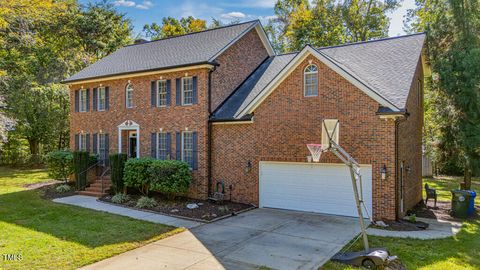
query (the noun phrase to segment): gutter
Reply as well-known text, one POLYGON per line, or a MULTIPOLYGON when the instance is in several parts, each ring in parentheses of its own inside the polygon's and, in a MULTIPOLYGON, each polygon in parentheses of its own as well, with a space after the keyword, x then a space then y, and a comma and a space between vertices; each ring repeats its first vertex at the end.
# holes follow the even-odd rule
MULTIPOLYGON (((210 197, 212 193, 211 188, 212 190, 212 137, 213 139, 212 132, 212 124, 209 120, 207 123, 207 134, 208 132, 207 139, 208 143, 207 152, 207 185, 208 183, 207 190, 207 197, 210 197)), ((208 118, 210 119, 212 115, 212 74, 216 69, 216 67, 220 65, 216 62, 214 66, 213 64, 213 68, 209 70, 208 75, 208 88, 207 92, 208 98, 208 118)))
POLYGON ((168 70, 181 68, 190 67, 201 65, 210 65, 214 67, 218 66, 219 64, 215 62, 209 61, 203 61, 201 62, 184 64, 159 68, 147 69, 146 70, 132 71, 118 73, 98 76, 84 78, 80 79, 75 79, 71 80, 67 79, 60 82, 63 84, 68 84, 84 82, 94 81, 96 80, 112 78, 113 79, 118 76, 133 75, 141 73, 145 73, 159 71, 168 71, 168 70))
POLYGON ((395 178, 396 183, 395 184, 396 188, 395 201, 396 201, 395 206, 395 211, 396 217, 397 219, 401 218, 398 211, 400 206, 399 196, 400 186, 400 170, 399 149, 399 129, 400 123, 406 120, 406 117, 408 117, 409 113, 405 112, 405 118, 395 118, 395 141, 394 145, 395 149, 395 164, 396 180, 395 178))

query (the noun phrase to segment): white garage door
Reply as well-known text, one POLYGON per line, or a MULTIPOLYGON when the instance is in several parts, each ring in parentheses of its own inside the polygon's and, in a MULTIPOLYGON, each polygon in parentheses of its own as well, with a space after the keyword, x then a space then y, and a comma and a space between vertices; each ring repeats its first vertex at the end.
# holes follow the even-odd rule
MULTIPOLYGON (((350 216, 358 216, 355 204, 349 169, 344 164, 289 163, 275 162, 260 162, 260 207, 266 207, 305 211, 350 216)), ((372 169, 370 165, 362 165, 361 168, 364 200, 368 210, 372 214, 372 169)))

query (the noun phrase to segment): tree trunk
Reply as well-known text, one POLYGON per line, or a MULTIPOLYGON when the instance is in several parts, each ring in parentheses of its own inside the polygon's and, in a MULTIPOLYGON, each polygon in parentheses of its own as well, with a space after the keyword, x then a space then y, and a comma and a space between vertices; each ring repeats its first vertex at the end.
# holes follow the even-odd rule
POLYGON ((38 155, 39 153, 39 141, 35 139, 28 139, 30 152, 31 155, 38 155))
POLYGON ((463 188, 466 190, 470 190, 471 188, 471 179, 472 175, 470 165, 468 161, 466 167, 465 165, 464 174, 464 179, 463 188))

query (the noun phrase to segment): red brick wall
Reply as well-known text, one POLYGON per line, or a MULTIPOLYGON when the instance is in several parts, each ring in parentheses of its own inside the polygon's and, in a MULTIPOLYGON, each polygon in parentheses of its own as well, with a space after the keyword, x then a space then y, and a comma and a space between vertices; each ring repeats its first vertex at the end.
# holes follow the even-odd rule
MULTIPOLYGON (((320 122, 326 118, 340 119, 340 143, 360 164, 371 164, 373 171, 373 215, 375 219, 396 219, 395 190, 395 124, 393 120, 380 119, 376 114, 379 104, 336 73, 313 57, 309 57, 283 81, 280 86, 254 111, 254 124, 224 125, 213 125, 213 180, 226 180, 226 187, 232 186, 232 200, 258 204, 258 172, 259 161, 282 161, 305 162, 308 154, 307 143, 320 143, 321 131, 320 122), (303 70, 310 58, 319 68, 319 97, 303 97, 303 70), (384 163, 388 167, 389 177, 385 180, 380 180, 380 170, 384 163), (253 168, 249 173, 244 170, 249 159, 253 162, 253 168)), ((322 156, 321 162, 340 163, 330 152, 322 156)))
POLYGON ((252 29, 234 44, 219 56, 216 61, 220 64, 212 75, 212 111, 216 109, 247 77, 249 75, 268 57, 268 53, 261 41, 255 29, 252 29))
POLYGON ((190 196, 206 198, 207 185, 207 129, 208 118, 207 97, 208 69, 203 69, 192 70, 172 73, 103 81, 98 83, 76 84, 70 86, 71 109, 70 134, 70 143, 72 150, 75 144, 74 135, 82 131, 90 134, 97 133, 101 130, 109 134, 110 148, 110 153, 118 153, 118 125, 127 120, 136 121, 140 126, 140 157, 150 156, 151 146, 150 133, 159 132, 160 128, 172 134, 172 155, 175 156, 175 133, 186 129, 198 132, 198 170, 194 171, 194 181, 190 192, 190 196), (74 91, 81 87, 90 89, 90 108, 92 108, 92 88, 97 87, 101 84, 109 87, 109 110, 104 112, 93 111, 85 112, 74 112, 74 91), (190 106, 175 106, 176 87, 175 79, 184 76, 186 72, 190 76, 198 76, 198 103, 190 106), (164 108, 151 108, 151 80, 171 79, 171 106, 164 108), (134 89, 134 108, 125 108, 125 87, 130 79, 134 89))
POLYGON ((399 147, 398 151, 399 158, 399 162, 403 161, 404 163, 404 213, 398 213, 401 217, 406 211, 414 206, 420 201, 422 200, 422 183, 421 179, 422 175, 422 142, 423 120, 423 91, 417 87, 417 83, 420 79, 423 87, 423 77, 421 61, 420 59, 417 66, 417 71, 415 75, 407 102, 406 108, 409 115, 405 120, 400 122, 399 126, 398 141, 399 147))

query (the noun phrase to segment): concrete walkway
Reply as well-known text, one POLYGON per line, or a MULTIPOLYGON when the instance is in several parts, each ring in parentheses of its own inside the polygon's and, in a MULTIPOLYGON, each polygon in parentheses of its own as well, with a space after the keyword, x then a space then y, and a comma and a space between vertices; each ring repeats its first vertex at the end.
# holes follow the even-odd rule
POLYGON ((178 227, 192 228, 200 225, 204 223, 202 223, 178 218, 165 215, 147 212, 109 204, 99 201, 95 197, 78 195, 73 196, 58 198, 53 200, 54 202, 72 205, 106 212, 129 217, 136 219, 142 220, 178 227))
POLYGON ((426 230, 416 231, 392 231, 374 228, 367 228, 367 234, 370 235, 387 237, 408 238, 420 239, 424 240, 431 239, 438 239, 450 237, 455 235, 461 230, 462 222, 457 222, 431 219, 421 218, 417 218, 418 221, 421 221, 429 224, 429 226, 426 230))

